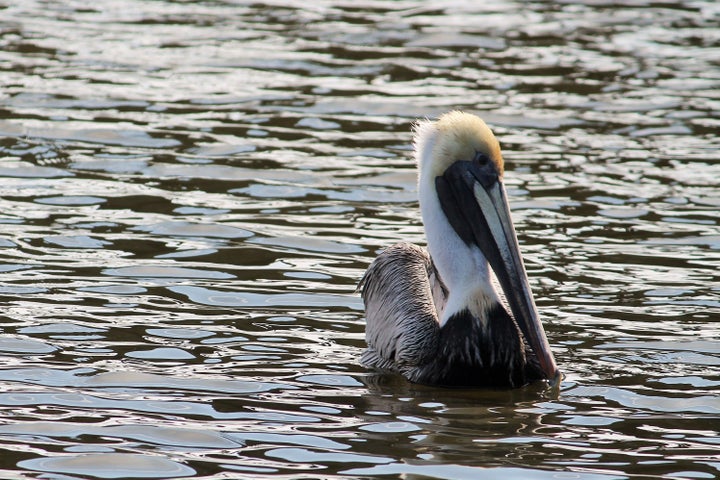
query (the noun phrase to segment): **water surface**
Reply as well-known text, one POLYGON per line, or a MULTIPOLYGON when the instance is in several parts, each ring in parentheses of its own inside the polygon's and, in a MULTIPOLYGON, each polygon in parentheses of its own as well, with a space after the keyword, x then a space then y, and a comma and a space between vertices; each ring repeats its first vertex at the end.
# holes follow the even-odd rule
POLYGON ((0 359, 0 470, 3 478, 346 478, 539 479, 714 478, 720 475, 720 140, 720 8, 713 2, 482 2, 364 1, 191 2, 114 0, 103 2, 9 2, 0 11, 0 223, 0 359), (449 390, 412 385, 399 378, 375 375, 357 364, 364 345, 362 304, 353 289, 378 250, 400 240, 424 243, 409 142, 412 122, 457 108, 480 114, 493 127, 505 151, 506 181, 521 246, 548 337, 565 379, 555 392, 538 385, 515 391, 449 390))

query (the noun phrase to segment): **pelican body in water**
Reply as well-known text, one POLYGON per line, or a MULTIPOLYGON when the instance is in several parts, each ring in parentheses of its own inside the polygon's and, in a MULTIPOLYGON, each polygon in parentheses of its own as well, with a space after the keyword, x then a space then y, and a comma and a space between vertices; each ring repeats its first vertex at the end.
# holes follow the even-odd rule
POLYGON ((477 116, 455 111, 441 116, 436 122, 424 121, 415 125, 414 148, 419 171, 419 201, 427 238, 427 251, 410 243, 399 243, 388 248, 373 261, 360 283, 359 289, 365 305, 367 349, 360 360, 365 366, 379 370, 400 373, 410 381, 423 384, 460 387, 518 387, 542 379, 555 380, 559 373, 536 309, 511 219, 503 181, 504 166, 498 142, 486 124, 477 116))

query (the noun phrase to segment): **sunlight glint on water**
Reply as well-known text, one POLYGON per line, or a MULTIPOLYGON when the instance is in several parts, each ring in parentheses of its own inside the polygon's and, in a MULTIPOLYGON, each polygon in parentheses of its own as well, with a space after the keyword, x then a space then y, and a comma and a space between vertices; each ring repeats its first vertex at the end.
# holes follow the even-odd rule
POLYGON ((0 325, 0 468, 3 478, 337 478, 419 476, 448 479, 533 479, 714 478, 719 475, 720 360, 720 180, 718 146, 720 11, 714 2, 557 3, 381 1, 236 3, 114 0, 91 6, 84 2, 13 2, 0 9, 1 66, 0 123, 0 293, 3 309, 0 325), (526 265, 548 337, 565 378, 557 392, 536 385, 516 391, 448 390, 425 387, 366 371, 357 361, 364 347, 362 303, 353 290, 377 251, 401 240, 424 244, 409 143, 412 122, 456 108, 478 113, 493 127, 505 151, 507 188, 526 265))

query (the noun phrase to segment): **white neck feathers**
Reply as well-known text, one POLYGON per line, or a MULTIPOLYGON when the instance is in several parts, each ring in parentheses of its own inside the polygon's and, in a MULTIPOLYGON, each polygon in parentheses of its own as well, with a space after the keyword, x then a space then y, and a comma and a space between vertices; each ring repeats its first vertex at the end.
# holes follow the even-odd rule
POLYGON ((418 186, 420 207, 427 238, 428 250, 439 273, 449 292, 448 301, 439 319, 441 326, 453 315, 467 309, 477 318, 481 320, 485 318, 485 312, 499 300, 491 284, 488 262, 476 245, 469 246, 460 238, 450 224, 441 206, 436 189, 435 178, 443 172, 438 172, 437 143, 441 133, 434 123, 427 121, 418 124, 415 129, 415 148, 419 171, 419 182, 418 186))

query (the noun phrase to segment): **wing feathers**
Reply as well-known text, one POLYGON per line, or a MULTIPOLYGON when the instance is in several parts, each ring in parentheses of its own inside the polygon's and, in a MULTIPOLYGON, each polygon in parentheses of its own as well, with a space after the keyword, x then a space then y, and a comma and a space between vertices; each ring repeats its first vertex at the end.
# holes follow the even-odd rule
MULTIPOLYGON (((368 347, 362 358, 362 363, 373 368, 408 373, 433 359, 437 349, 439 327, 433 293, 444 292, 429 256, 423 249, 408 243, 399 243, 388 248, 373 261, 359 285, 366 309, 366 340, 368 347), (431 275, 434 283, 439 284, 433 289, 431 275)), ((442 304, 445 300, 438 298, 437 303, 442 304)))

